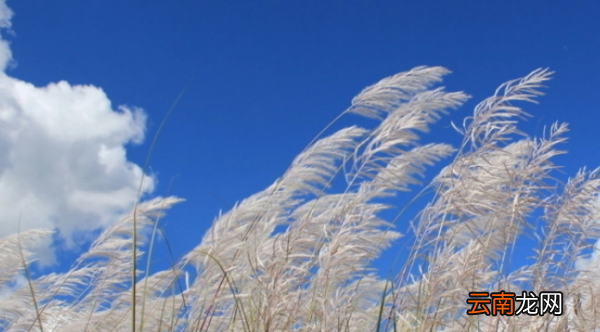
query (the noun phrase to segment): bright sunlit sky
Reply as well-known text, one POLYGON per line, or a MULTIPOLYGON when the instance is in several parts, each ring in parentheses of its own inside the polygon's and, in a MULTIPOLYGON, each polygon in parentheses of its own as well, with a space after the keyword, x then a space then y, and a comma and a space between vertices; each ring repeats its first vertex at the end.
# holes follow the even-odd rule
MULTIPOLYGON (((510 79, 521 77, 542 66, 556 72, 538 105, 524 105, 535 116, 522 126, 531 134, 541 134, 544 126, 558 120, 570 123, 569 155, 554 159, 571 175, 581 166, 599 167, 600 83, 600 1, 484 1, 480 0, 366 1, 250 1, 134 0, 74 1, 19 0, 6 3, 14 13, 11 29, 2 33, 12 52, 12 59, 0 80, 0 165, 2 173, 0 180, 0 236, 16 232, 16 219, 21 218, 21 230, 36 227, 58 227, 67 240, 61 245, 80 251, 86 240, 76 230, 88 231, 111 222, 132 203, 150 143, 167 111, 192 76, 191 84, 161 132, 148 172, 155 179, 147 181, 148 197, 173 194, 188 200, 172 209, 162 222, 177 258, 196 246, 218 211, 270 185, 321 129, 348 107, 353 96, 363 88, 387 76, 421 65, 441 65, 453 71, 443 82, 449 91, 463 90, 474 97, 466 105, 440 121, 440 128, 426 139, 458 143, 459 135, 448 128, 451 119, 458 123, 471 113, 476 103, 493 93, 498 85, 510 79), (120 105, 126 105, 127 111, 117 111, 120 105)), ((336 128, 355 123, 370 126, 374 123, 348 115, 336 128)), ((56 266, 67 266, 72 257, 61 250, 56 266)), ((407 220, 399 220, 399 231, 406 230, 407 220)))

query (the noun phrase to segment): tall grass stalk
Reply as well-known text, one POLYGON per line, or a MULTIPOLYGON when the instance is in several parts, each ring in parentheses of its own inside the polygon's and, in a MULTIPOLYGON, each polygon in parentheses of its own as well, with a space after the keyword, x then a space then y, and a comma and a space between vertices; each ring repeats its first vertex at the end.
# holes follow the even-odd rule
POLYGON ((551 163, 568 130, 566 124, 553 123, 540 138, 531 138, 517 128, 518 120, 529 116, 519 104, 535 101, 552 72, 542 68, 524 77, 501 85, 490 98, 483 100, 461 126, 453 125, 464 139, 457 148, 444 143, 419 144, 419 137, 446 113, 461 106, 469 97, 463 92, 448 92, 437 86, 449 71, 441 67, 418 67, 384 79, 360 92, 343 115, 355 114, 379 121, 375 128, 348 127, 322 138, 324 131, 299 154, 282 176, 264 190, 241 201, 224 214, 219 214, 199 244, 164 272, 138 271, 138 263, 158 232, 158 218, 181 198, 159 197, 137 204, 131 213, 103 232, 67 272, 31 278, 32 246, 52 232, 32 229, 0 240, 0 286, 12 286, 12 292, 0 300, 0 331, 461 331, 592 331, 599 328, 600 269, 593 243, 600 237, 599 171, 582 169, 565 183, 554 178, 557 166, 551 163), (469 292, 502 290, 520 295, 522 291, 562 291, 563 315, 467 315, 469 292), (401 235, 397 228, 414 240, 398 274, 386 280, 373 270, 372 262, 401 235), (416 200, 397 202, 396 193, 413 191, 430 200, 411 221, 403 215, 393 222, 382 218, 386 210, 402 209, 416 200), (533 264, 511 269, 511 258, 519 253, 515 245, 524 235, 537 239, 533 264), (447 164, 427 182, 420 183, 427 169, 444 160, 447 164), (339 177, 346 181, 341 190, 331 184, 339 177), (28 282, 25 286, 14 281, 25 274, 28 282), (186 287, 178 287, 184 274, 186 287), (195 270, 190 281, 188 271, 195 270))

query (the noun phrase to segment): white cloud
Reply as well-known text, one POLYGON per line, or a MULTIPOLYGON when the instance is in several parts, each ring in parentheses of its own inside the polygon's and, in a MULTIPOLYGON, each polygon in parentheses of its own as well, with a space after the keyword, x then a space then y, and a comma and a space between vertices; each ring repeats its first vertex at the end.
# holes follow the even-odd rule
POLYGON ((27 279, 22 275, 18 275, 15 279, 8 283, 0 286, 0 300, 3 300, 7 298, 12 295, 15 291, 27 285, 27 279))
MULTIPOLYGON (((0 29, 11 29, 11 20, 13 13, 7 5, 5 0, 0 0, 0 29)), ((9 45, 6 41, 0 38, 0 71, 5 70, 10 61, 12 57, 9 45)))
MULTIPOLYGON (((121 106, 114 110, 106 95, 101 89, 93 86, 71 85, 63 80, 40 88, 7 75, 5 71, 12 58, 8 42, 0 37, 0 212, 0 237, 29 229, 40 228, 56 229, 71 246, 75 231, 88 231, 104 227, 113 222, 134 203, 140 181, 144 175, 144 193, 152 192, 156 179, 143 173, 139 166, 128 161, 124 147, 129 143, 141 143, 144 137, 146 117, 141 109, 121 106)), ((10 28, 11 10, 0 0, 0 28, 10 28)))

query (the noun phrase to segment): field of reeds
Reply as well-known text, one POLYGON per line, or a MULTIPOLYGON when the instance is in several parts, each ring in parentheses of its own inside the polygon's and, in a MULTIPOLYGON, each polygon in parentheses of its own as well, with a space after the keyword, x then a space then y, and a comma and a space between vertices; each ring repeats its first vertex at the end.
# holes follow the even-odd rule
POLYGON ((31 230, 0 240, 0 284, 8 284, 23 275, 28 281, 0 301, 0 331, 353 331, 592 331, 600 326, 600 302, 599 271, 593 246, 600 236, 599 171, 583 169, 566 182, 556 181, 553 157, 563 152, 567 124, 552 123, 540 138, 531 138, 518 129, 518 121, 529 116, 521 107, 536 100, 552 72, 538 69, 523 78, 504 83, 460 124, 453 125, 463 138, 459 147, 441 143, 419 144, 419 137, 448 112, 460 107, 469 97, 463 92, 447 92, 437 85, 449 71, 440 67, 419 67, 384 79, 359 93, 344 114, 351 113, 378 120, 375 128, 348 127, 314 141, 294 159, 287 171, 266 189, 251 196, 217 218, 200 243, 167 270, 149 274, 149 263, 161 213, 182 200, 174 197, 156 198, 137 204, 131 213, 103 232, 68 272, 31 277, 32 245, 51 234, 51 230, 31 230), (412 239, 398 274, 386 279, 372 269, 372 261, 402 236, 412 239), (411 201, 388 204, 397 193, 408 191, 416 197, 431 197, 414 219, 383 220, 383 211, 411 206, 411 201), (514 244, 525 236, 535 241, 533 264, 509 270, 506 265, 513 255, 522 255, 514 244), (515 298, 499 299, 490 294, 489 313, 469 314, 472 308, 469 292, 499 292, 514 293, 515 298), (422 175, 432 167, 442 170, 429 181, 421 183, 422 175), (330 190, 334 179, 346 181, 344 191, 330 190), (523 296, 534 300, 515 300, 523 296))

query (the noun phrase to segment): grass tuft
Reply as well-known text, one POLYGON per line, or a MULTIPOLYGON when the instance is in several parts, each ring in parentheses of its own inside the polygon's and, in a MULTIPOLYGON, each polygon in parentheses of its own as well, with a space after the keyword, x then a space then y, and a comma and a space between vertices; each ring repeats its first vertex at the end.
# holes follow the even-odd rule
POLYGON ((532 138, 517 128, 518 121, 531 116, 518 105, 535 101, 552 72, 541 68, 522 78, 502 84, 492 96, 479 103, 461 126, 452 124, 464 139, 457 148, 445 143, 419 144, 420 137, 447 113, 461 106, 469 98, 464 92, 448 92, 437 86, 449 71, 441 67, 420 67, 386 78, 360 92, 342 115, 355 114, 380 121, 374 128, 346 127, 324 138, 320 133, 293 161, 285 173, 270 186, 233 206, 227 213, 219 215, 200 243, 166 270, 151 274, 148 262, 145 272, 137 270, 145 248, 152 250, 154 237, 160 229, 157 219, 182 198, 160 197, 136 204, 132 212, 105 230, 68 272, 48 274, 33 280, 29 271, 33 256, 29 248, 52 232, 32 229, 0 240, 0 283, 7 286, 24 274, 27 283, 15 284, 13 292, 0 300, 0 331, 463 331, 592 331, 600 328, 600 293, 597 254, 585 255, 600 237, 599 170, 582 169, 564 184, 555 178, 554 156, 565 153, 557 147, 566 141, 567 124, 554 123, 541 138, 532 138), (468 292, 523 292, 562 291, 561 315, 469 315, 468 292), (384 280, 372 269, 372 261, 403 235, 413 240, 398 274, 384 280), (525 235, 537 240, 533 264, 514 269, 509 268, 517 241, 525 235), (415 218, 408 220, 402 215, 392 222, 382 217, 391 211, 401 214, 407 205, 429 198, 415 218), (396 193, 416 190, 413 198, 397 204, 396 193), (426 172, 444 161, 438 174, 422 184, 426 172), (345 187, 340 190, 332 185, 335 179, 345 179, 345 187), (178 286, 183 275, 186 279, 185 287, 178 286), (196 270, 190 281, 188 269, 196 270))

